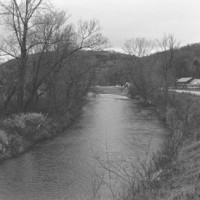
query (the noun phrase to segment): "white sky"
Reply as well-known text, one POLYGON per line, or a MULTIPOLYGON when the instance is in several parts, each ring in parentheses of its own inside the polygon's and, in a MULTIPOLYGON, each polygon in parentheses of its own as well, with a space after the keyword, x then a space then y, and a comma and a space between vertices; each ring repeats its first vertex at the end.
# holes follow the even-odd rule
POLYGON ((70 21, 76 23, 80 19, 98 19, 101 25, 103 34, 108 37, 114 47, 122 47, 126 39, 137 37, 145 37, 151 39, 161 39, 164 33, 170 33, 174 34, 175 38, 180 41, 182 46, 183 45, 200 42, 200 0, 52 0, 57 7, 67 11, 71 16, 70 21))

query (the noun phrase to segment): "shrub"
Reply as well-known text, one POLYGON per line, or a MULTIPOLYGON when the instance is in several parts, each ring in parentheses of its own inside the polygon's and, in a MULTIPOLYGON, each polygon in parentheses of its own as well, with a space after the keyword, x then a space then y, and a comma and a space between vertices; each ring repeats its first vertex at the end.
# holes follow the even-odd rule
POLYGON ((38 126, 44 122, 46 118, 43 114, 39 113, 19 113, 21 114, 16 114, 11 116, 10 118, 3 120, 3 126, 10 127, 14 127, 23 129, 28 125, 33 125, 38 126))
POLYGON ((38 139, 38 138, 40 134, 39 134, 35 132, 40 132, 47 124, 49 122, 49 118, 47 121, 47 117, 40 113, 22 113, 20 114, 16 114, 11 116, 11 117, 6 119, 1 122, 1 126, 7 131, 9 135, 16 135, 16 134, 28 140, 35 139, 33 140, 38 139))

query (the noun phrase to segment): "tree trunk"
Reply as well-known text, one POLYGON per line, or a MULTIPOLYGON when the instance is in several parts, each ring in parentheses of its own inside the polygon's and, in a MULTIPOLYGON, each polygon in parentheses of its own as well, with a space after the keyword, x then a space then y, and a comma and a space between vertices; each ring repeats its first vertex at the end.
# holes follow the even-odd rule
POLYGON ((24 95, 24 84, 25 76, 24 78, 25 74, 25 70, 24 69, 20 69, 19 72, 19 80, 18 84, 17 99, 17 103, 18 111, 21 112, 23 111, 23 107, 24 95))
POLYGON ((18 112, 23 112, 24 100, 24 90, 25 82, 26 66, 26 50, 23 50, 22 48, 21 53, 21 62, 19 68, 18 81, 17 98, 17 104, 18 112))
POLYGON ((7 97, 6 102, 5 100, 3 109, 6 110, 10 101, 15 93, 16 89, 16 86, 14 86, 11 92, 7 97))

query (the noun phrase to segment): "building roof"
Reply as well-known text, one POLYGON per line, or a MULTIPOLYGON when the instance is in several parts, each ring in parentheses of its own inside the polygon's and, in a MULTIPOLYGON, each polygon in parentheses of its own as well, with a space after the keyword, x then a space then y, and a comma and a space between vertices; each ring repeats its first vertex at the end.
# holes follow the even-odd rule
POLYGON ((200 85, 200 79, 195 79, 191 81, 190 84, 191 85, 200 85))
POLYGON ((186 83, 192 80, 192 77, 183 77, 185 78, 181 78, 176 81, 179 83, 186 83))

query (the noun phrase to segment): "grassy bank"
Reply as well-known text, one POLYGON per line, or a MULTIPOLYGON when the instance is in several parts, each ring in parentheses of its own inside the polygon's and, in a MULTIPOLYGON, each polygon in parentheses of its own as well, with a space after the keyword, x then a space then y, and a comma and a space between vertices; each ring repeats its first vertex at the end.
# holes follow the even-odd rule
POLYGON ((10 115, 10 117, 2 118, 0 124, 0 159, 1 161, 15 157, 25 152, 37 143, 50 138, 54 137, 59 134, 67 128, 76 120, 78 116, 81 112, 82 105, 86 102, 80 102, 78 106, 73 106, 67 110, 61 115, 56 116, 55 114, 50 116, 48 114, 36 113, 23 113, 10 115))
POLYGON ((186 94, 182 94, 172 93, 170 96, 170 100, 168 106, 163 108, 163 104, 157 105, 157 111, 162 120, 164 120, 170 130, 171 130, 166 137, 161 150, 152 156, 151 162, 140 171, 140 177, 139 181, 134 179, 129 186, 127 191, 123 195, 122 199, 131 200, 141 200, 145 199, 150 200, 193 200, 200 199, 200 133, 200 106, 199 97, 186 94))
MULTIPOLYGON (((73 123, 81 112, 81 109, 87 100, 83 98, 81 99, 76 104, 75 100, 71 105, 66 108, 65 106, 56 113, 54 112, 50 114, 44 114, 48 112, 38 113, 34 112, 28 113, 20 113, 1 117, 0 126, 0 161, 18 156, 26 151, 34 145, 39 142, 53 137, 59 134, 73 123)), ((116 94, 120 95, 124 94, 121 87, 114 87, 96 87, 91 91, 97 93, 112 94, 116 94)))

